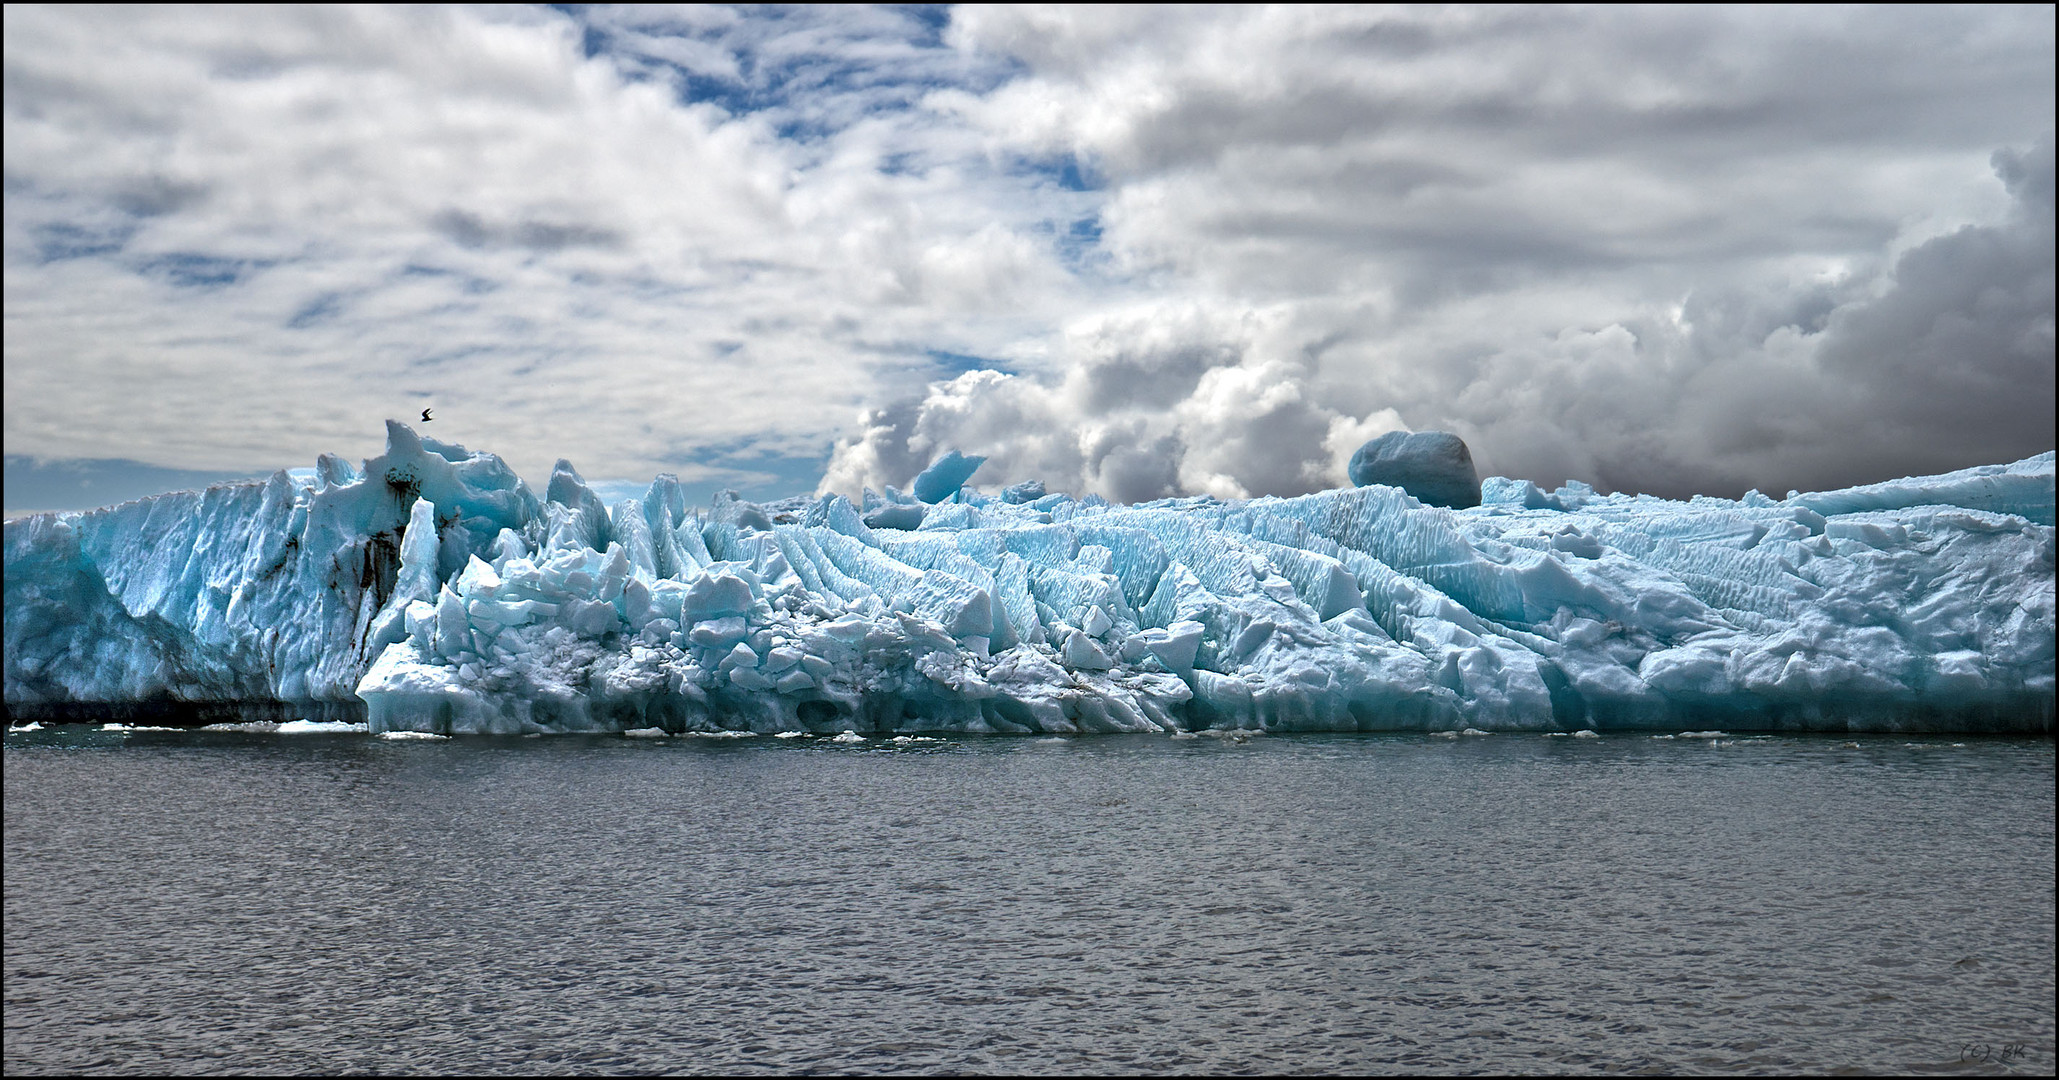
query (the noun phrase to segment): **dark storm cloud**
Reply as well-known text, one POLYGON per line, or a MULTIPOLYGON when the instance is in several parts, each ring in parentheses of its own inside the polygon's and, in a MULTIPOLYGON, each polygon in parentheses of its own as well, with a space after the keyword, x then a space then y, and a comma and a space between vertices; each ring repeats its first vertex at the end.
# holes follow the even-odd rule
MULTIPOLYGON (((1851 483, 2023 456, 2052 446, 2051 246, 2049 135, 2054 117, 2050 9, 1294 9, 1191 12, 989 9, 960 15, 953 32, 967 46, 1011 54, 1029 74, 961 106, 1007 146, 1079 157, 1104 181, 1103 242, 1115 264, 1151 281, 1151 298, 1121 317, 1148 324, 1205 307, 1216 329, 1187 334, 1161 372, 1087 333, 1070 335, 1057 373, 981 385, 1026 415, 1034 398, 1084 446, 1133 403, 1179 397, 1151 421, 1178 446, 1181 487, 1226 493, 1282 492, 1339 481, 1351 439, 1397 425, 1459 431, 1485 468, 1553 483, 1570 477, 1667 494, 1851 483), (1207 378, 1187 376, 1173 355, 1210 356, 1207 378)), ((943 389, 907 434, 926 445, 1048 450, 1042 470, 1092 483, 1064 438, 950 427, 948 416, 981 416, 962 386, 943 389)))
MULTIPOLYGON (((2054 442, 2054 149, 2050 136, 2031 149, 1996 153, 1997 170, 2016 200, 2008 220, 1998 226, 1966 226, 1914 248, 1896 261, 1892 287, 1879 299, 1834 311, 1819 356, 1827 375, 1866 388, 1866 404, 1848 419, 1873 435, 1871 460, 1889 468, 1919 467, 1941 457, 1970 462, 2000 460, 2054 442)), ((1847 460, 1840 471, 1849 471, 1859 463, 1847 460)))

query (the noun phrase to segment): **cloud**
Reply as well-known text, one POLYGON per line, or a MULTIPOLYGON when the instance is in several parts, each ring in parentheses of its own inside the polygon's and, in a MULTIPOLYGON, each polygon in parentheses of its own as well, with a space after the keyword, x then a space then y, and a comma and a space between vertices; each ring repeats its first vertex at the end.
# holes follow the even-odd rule
POLYGON ((436 406, 438 435, 501 451, 533 477, 563 454, 594 478, 672 471, 697 484, 794 482, 828 455, 825 489, 902 484, 943 449, 989 454, 981 484, 1031 478, 1129 500, 1184 492, 1287 493, 1338 483, 1355 442, 1400 427, 1457 431, 1486 471, 1675 494, 1832 485, 2010 458, 2052 446, 2052 9, 741 8, 105 10, 13 6, 5 9, 5 421, 8 452, 222 471, 303 464, 325 449, 372 454, 382 419, 436 406))
POLYGON ((977 369, 932 387, 922 399, 870 412, 861 430, 833 456, 821 490, 850 492, 907 480, 948 449, 970 446, 989 457, 978 479, 986 485, 1036 477, 1057 489, 1100 493, 1125 502, 1200 492, 1233 499, 1261 493, 1298 493, 1343 484, 1345 458, 1333 453, 1337 436, 1376 435, 1401 426, 1391 409, 1364 418, 1343 415, 1316 398, 1289 334, 1264 313, 1227 317, 1204 306, 1152 304, 1080 321, 1070 327, 1058 350, 1056 380, 977 369))
POLYGON ((1569 477, 1668 495, 1845 484, 2023 456, 2053 445, 2050 154, 2053 107, 2050 12, 1222 8, 1196 11, 986 8, 954 18, 953 41, 1017 59, 1027 72, 986 94, 951 98, 1001 153, 1076 155, 1103 186, 1102 243, 1110 262, 1162 300, 1144 324, 1213 313, 1165 353, 1069 347, 1061 371, 998 383, 961 379, 901 406, 837 453, 825 485, 857 484, 866 443, 1002 452, 982 481, 1015 480, 1016 461, 1089 486, 1108 483, 1061 454, 1023 455, 1015 447, 1093 445, 1112 424, 1140 422, 1092 386, 1140 371, 1138 354, 1163 370, 1149 383, 1166 411, 1136 429, 1183 491, 1288 493, 1338 478, 1349 438, 1403 425, 1461 433, 1484 469, 1554 483, 1569 477), (1055 427, 1032 436, 953 420, 985 416, 978 393, 1055 427))
POLYGON ((2015 199, 2010 217, 2000 226, 1965 226, 1913 248, 1897 260, 1889 289, 1880 297, 1831 311, 1817 356, 1827 375, 1863 388, 1862 403, 1851 419, 1869 435, 1844 453, 1893 468, 1945 454, 1963 460, 1988 460, 2016 453, 2021 446, 2053 443, 2054 426, 2054 144, 2049 134, 2029 149, 1996 152, 1996 171, 2015 199))
POLYGON ((505 452, 530 476, 566 454, 591 474, 750 478, 760 458, 820 461, 834 433, 864 401, 905 392, 941 372, 934 352, 999 357, 1079 296, 1062 248, 1081 199, 1037 177, 1011 177, 987 165, 976 137, 922 111, 921 100, 940 80, 981 87, 989 67, 942 44, 928 16, 885 10, 804 9, 765 18, 732 11, 593 11, 585 21, 542 10, 369 8, 116 12, 10 9, 6 14, 7 445, 45 457, 132 458, 207 470, 305 463, 322 450, 374 452, 382 418, 438 406, 438 433, 505 452))

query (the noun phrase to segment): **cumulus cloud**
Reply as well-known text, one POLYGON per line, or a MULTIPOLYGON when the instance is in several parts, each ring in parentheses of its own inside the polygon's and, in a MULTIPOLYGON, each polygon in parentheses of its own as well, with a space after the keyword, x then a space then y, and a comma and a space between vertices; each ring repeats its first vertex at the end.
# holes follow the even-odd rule
POLYGON ((371 445, 382 419, 436 405, 439 434, 506 452, 530 476, 567 454, 588 474, 850 489, 901 484, 947 448, 990 455, 979 483, 1030 479, 1130 500, 1177 493, 1282 494, 1340 483, 1350 449, 1385 430, 1443 428, 1465 436, 1484 471, 1674 494, 1831 485, 2012 458, 2053 445, 2052 9, 755 8, 95 10, 6 8, 5 428, 9 454, 132 459, 185 470, 267 467, 371 445))
POLYGON ((978 478, 984 484, 1036 477, 1055 489, 1099 493, 1125 502, 1200 492, 1233 499, 1260 493, 1296 493, 1341 485, 1352 442, 1339 458, 1335 448, 1354 437, 1368 438, 1402 426, 1391 409, 1365 417, 1344 416, 1313 396, 1305 360, 1266 312, 1224 315, 1198 304, 1153 304, 1083 320, 1069 327, 1045 376, 976 370, 930 388, 922 399, 875 410, 832 460, 821 489, 850 492, 884 483, 901 484, 946 450, 970 445, 989 458, 978 478))

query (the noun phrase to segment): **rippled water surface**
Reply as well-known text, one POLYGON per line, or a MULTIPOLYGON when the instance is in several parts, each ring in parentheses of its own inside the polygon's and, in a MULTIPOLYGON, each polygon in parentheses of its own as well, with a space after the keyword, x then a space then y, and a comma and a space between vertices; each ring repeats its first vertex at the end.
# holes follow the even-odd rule
POLYGON ((69 728, 7 737, 5 756, 5 1064, 7 1072, 1426 1072, 2051 1071, 2054 1063, 2054 754, 2051 740, 1566 737, 974 738, 935 742, 575 738, 388 742, 357 735, 98 732, 69 728))

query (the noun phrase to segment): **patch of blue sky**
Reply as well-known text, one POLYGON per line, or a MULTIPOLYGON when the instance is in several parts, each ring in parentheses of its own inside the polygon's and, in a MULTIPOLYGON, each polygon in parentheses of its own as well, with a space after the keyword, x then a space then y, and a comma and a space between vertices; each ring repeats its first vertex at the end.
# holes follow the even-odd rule
MULTIPOLYGON (((24 455, 4 456, 5 512, 10 517, 36 512, 88 510, 173 491, 201 489, 215 483, 260 480, 270 477, 272 470, 240 472, 168 468, 127 459, 38 459, 24 455)), ((752 501, 767 502, 812 492, 822 477, 829 458, 829 448, 809 455, 759 450, 741 441, 676 455, 674 472, 683 475, 682 485, 689 507, 706 508, 720 491, 731 490, 752 501)), ((648 476, 592 480, 589 485, 610 504, 623 497, 642 497, 652 478, 648 476)), ((412 392, 412 396, 427 400, 426 393, 412 392)), ((308 469, 290 470, 306 476, 308 469)))
POLYGON ((134 227, 126 224, 98 228, 66 222, 56 222, 34 226, 31 231, 39 265, 66 260, 114 255, 120 253, 134 234, 134 227))
POLYGON ((1046 218, 1029 227, 1028 231, 1040 236, 1067 269, 1073 274, 1085 277, 1104 276, 1114 268, 1109 254, 1101 245, 1103 232, 1098 202, 1076 204, 1071 207, 1074 211, 1087 210, 1078 216, 1046 218))
POLYGON ((1012 368, 1002 360, 932 348, 925 350, 925 354, 944 371, 943 377, 947 378, 975 370, 993 370, 1013 373, 1012 368))
POLYGON ((262 478, 271 474, 167 468, 127 459, 63 459, 41 460, 25 455, 5 455, 4 462, 5 509, 8 516, 34 511, 87 510, 172 491, 199 489, 215 483, 262 478))
POLYGON ((953 87, 979 92, 994 88, 1014 73, 1016 62, 969 57, 943 44, 950 16, 948 7, 914 6, 863 8, 766 7, 701 9, 691 14, 665 9, 605 8, 558 8, 580 26, 585 55, 608 58, 631 78, 668 78, 684 102, 709 104, 737 116, 761 114, 780 137, 803 143, 831 135, 872 116, 916 108, 931 91, 953 87))
POLYGON ((879 174, 892 176, 918 174, 924 171, 919 164, 923 155, 910 151, 884 154, 875 166, 879 174))
MULTIPOLYGON (((750 439, 740 439, 684 450, 668 456, 671 468, 660 467, 659 472, 672 472, 679 477, 688 507, 706 509, 720 491, 733 491, 749 501, 766 502, 811 494, 825 473, 831 451, 828 445, 813 453, 795 453, 750 439)), ((641 498, 653 477, 589 478, 589 486, 609 504, 623 497, 641 498)))
POLYGON ((1027 177, 1063 191, 1079 193, 1100 193, 1106 188, 1106 182, 1099 169, 1092 160, 1079 154, 1065 153, 1051 156, 1032 156, 1012 155, 1003 162, 1003 169, 1011 175, 1027 177))
POLYGON ((1048 238, 1048 242, 1071 271, 1078 273, 1107 269, 1107 259, 1101 245, 1103 232, 1102 215, 1107 194, 1103 178, 1090 160, 1071 154, 1046 157, 1011 156, 996 163, 1002 174, 1031 187, 1045 216, 1031 228, 1048 238))
POLYGON ((343 295, 333 291, 319 294, 301 306, 286 324, 289 329, 304 329, 330 322, 343 308, 343 295))
POLYGON ((942 48, 943 36, 950 23, 951 15, 951 4, 894 4, 881 7, 904 17, 925 33, 912 40, 926 48, 942 48))
POLYGON ((1097 190, 1102 186, 1098 180, 1091 177, 1090 173, 1082 168, 1080 158, 1076 155, 1066 155, 1061 161, 1056 171, 1057 180, 1060 187, 1070 191, 1090 191, 1097 190))
POLYGON ((1070 272, 1077 276, 1101 278, 1119 277, 1112 254, 1101 244, 1100 223, 1096 220, 1084 225, 1080 222, 1074 222, 1072 227, 1058 237, 1054 246, 1062 262, 1070 272))
POLYGON ((141 263, 138 270, 147 276, 161 277, 178 287, 203 289, 220 287, 237 283, 253 272, 270 265, 267 261, 229 258, 188 252, 175 252, 148 258, 141 263))

